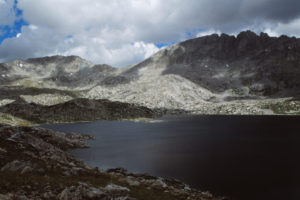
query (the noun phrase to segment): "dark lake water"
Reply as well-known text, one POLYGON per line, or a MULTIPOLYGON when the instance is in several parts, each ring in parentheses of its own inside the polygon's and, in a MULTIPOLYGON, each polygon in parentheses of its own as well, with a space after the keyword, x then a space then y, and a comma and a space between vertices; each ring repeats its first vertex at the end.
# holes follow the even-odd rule
POLYGON ((209 191, 218 195, 227 195, 233 199, 246 200, 264 200, 268 199, 277 200, 300 200, 300 117, 268 116, 196 116, 194 117, 183 117, 172 119, 159 123, 141 123, 125 121, 105 121, 85 123, 46 125, 44 127, 66 132, 89 133, 96 136, 96 140, 89 141, 91 148, 72 151, 73 155, 91 165, 104 169, 108 168, 123 167, 132 172, 147 173, 158 176, 176 178, 196 188, 209 191))

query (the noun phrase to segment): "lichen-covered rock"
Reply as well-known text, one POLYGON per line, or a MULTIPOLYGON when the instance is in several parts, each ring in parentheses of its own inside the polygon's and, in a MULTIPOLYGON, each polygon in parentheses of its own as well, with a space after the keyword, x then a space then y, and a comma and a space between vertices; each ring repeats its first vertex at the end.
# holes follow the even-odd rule
POLYGON ((125 195, 131 190, 129 189, 128 188, 113 184, 109 184, 103 188, 104 191, 110 194, 115 195, 125 195))
POLYGON ((137 180, 133 177, 132 176, 128 176, 126 177, 122 177, 118 180, 121 182, 125 182, 129 184, 131 186, 137 186, 141 185, 141 182, 137 180))
POLYGON ((87 200, 92 199, 107 200, 109 199, 107 195, 102 191, 98 188, 93 187, 88 185, 84 183, 78 183, 78 185, 65 188, 58 196, 58 199, 61 200, 87 200))

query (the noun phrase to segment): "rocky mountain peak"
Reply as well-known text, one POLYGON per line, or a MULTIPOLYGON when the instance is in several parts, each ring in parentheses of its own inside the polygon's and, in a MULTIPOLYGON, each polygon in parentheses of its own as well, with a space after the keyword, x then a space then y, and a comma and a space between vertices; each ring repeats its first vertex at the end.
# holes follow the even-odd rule
POLYGON ((262 32, 260 34, 260 38, 264 39, 268 39, 269 37, 270 36, 266 33, 262 32))
POLYGON ((259 36, 255 33, 249 30, 241 32, 237 35, 237 39, 257 39, 259 36))

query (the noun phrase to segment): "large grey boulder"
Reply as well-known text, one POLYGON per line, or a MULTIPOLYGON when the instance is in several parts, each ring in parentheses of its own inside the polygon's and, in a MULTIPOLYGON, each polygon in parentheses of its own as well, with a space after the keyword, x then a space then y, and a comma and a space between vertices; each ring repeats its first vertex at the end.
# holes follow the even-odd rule
POLYGON ((86 200, 91 199, 108 200, 108 198, 107 196, 104 192, 99 189, 88 185, 89 184, 83 183, 78 183, 78 185, 65 188, 58 196, 58 199, 61 200, 86 200))

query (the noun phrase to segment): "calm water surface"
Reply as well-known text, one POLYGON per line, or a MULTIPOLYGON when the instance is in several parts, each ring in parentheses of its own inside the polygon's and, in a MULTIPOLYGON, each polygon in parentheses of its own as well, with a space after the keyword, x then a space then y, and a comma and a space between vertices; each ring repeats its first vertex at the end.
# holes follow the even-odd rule
POLYGON ((119 167, 127 168, 130 172, 149 173, 157 176, 177 178, 200 190, 207 190, 219 195, 226 195, 238 200, 263 200, 269 199, 276 200, 300 200, 300 117, 264 116, 197 116, 195 117, 183 117, 169 120, 159 123, 141 123, 125 121, 107 121, 84 123, 45 125, 44 127, 66 132, 89 133, 96 136, 96 140, 89 141, 91 148, 71 151, 73 155, 89 164, 103 169, 119 167))

